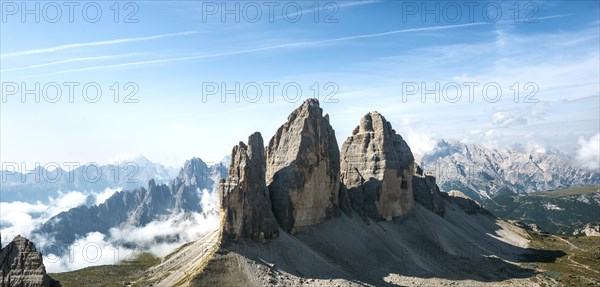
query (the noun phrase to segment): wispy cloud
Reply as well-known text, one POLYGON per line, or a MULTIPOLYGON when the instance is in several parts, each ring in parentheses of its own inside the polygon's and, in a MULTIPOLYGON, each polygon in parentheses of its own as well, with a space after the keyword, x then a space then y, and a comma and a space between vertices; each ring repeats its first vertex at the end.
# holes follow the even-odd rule
POLYGON ((211 54, 207 54, 173 58, 160 59, 143 61, 131 62, 119 64, 88 67, 60 71, 52 74, 60 74, 85 71, 128 67, 141 65, 165 63, 169 62, 190 60, 244 54, 263 51, 299 47, 307 47, 339 42, 360 39, 379 37, 403 33, 418 32, 423 32, 440 30, 453 29, 491 24, 487 22, 476 22, 473 23, 450 25, 416 28, 395 30, 384 32, 334 38, 330 39, 298 42, 262 47, 226 52, 211 54))
POLYGON ((90 61, 105 60, 122 58, 135 55, 139 55, 139 53, 127 53, 129 54, 111 55, 103 56, 85 57, 69 59, 56 61, 40 64, 25 66, 18 67, 0 70, 2 73, 14 71, 31 69, 40 68, 57 65, 70 63, 90 61))
POLYGON ((88 47, 104 46, 111 45, 127 43, 153 40, 171 37, 190 35, 200 33, 197 31, 187 31, 175 33, 163 34, 141 37, 134 37, 100 41, 88 42, 76 43, 44 48, 20 51, 2 54, 1 53, 0 58, 9 58, 29 55, 50 53, 60 51, 79 48, 88 47))

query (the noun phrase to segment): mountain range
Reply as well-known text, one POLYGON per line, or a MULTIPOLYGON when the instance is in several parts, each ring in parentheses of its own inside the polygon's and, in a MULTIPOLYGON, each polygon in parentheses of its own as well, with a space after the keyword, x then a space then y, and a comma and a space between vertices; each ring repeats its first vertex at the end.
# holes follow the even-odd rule
POLYGON ((547 191, 579 186, 596 185, 600 184, 600 170, 590 170, 580 167, 575 160, 566 155, 553 152, 528 152, 516 149, 512 150, 488 148, 477 144, 466 144, 452 140, 440 140, 433 152, 422 157, 420 164, 425 170, 435 175, 441 190, 447 192, 454 190, 459 190, 471 198, 480 202, 499 195, 507 195, 547 191))
MULTIPOLYGON (((163 183, 158 183, 152 178, 146 188, 142 187, 131 190, 118 191, 101 204, 89 206, 83 205, 61 213, 51 218, 32 232, 33 237, 43 238, 45 242, 60 247, 54 249, 63 250, 77 239, 91 232, 98 232, 108 236, 111 228, 125 229, 135 227, 142 227, 156 221, 164 221, 178 214, 209 212, 203 209, 202 200, 208 193, 213 193, 213 184, 226 174, 227 168, 222 162, 209 166, 197 157, 186 161, 176 177, 167 184, 163 183)), ((155 238, 154 241, 173 241, 179 238, 155 238)), ((188 216, 183 219, 193 220, 193 217, 188 216)))
MULTIPOLYGON (((48 244, 70 244, 90 233, 99 233, 110 237, 115 229, 141 228, 182 215, 193 225, 200 225, 191 214, 216 214, 220 215, 219 225, 203 234, 199 239, 184 245, 123 285, 146 286, 354 286, 457 285, 523 286, 554 285, 559 281, 538 269, 540 263, 554 263, 566 255, 564 251, 533 248, 531 243, 537 234, 525 225, 500 220, 471 197, 480 200, 559 187, 597 182, 597 173, 579 169, 567 163, 565 157, 488 149, 475 145, 441 142, 433 155, 425 156, 418 164, 409 146, 382 114, 375 112, 365 114, 340 149, 328 115, 324 114, 317 99, 309 99, 291 113, 266 146, 259 132, 251 134, 246 142, 240 142, 232 148, 228 169, 224 162, 209 166, 197 157, 187 161, 174 179, 165 184, 150 179, 147 186, 117 192, 100 205, 83 205, 58 214, 34 230, 33 239, 48 244), (453 179, 444 179, 444 174, 435 175, 435 165, 451 165, 456 174, 453 179), (208 195, 219 196, 218 210, 207 210, 203 202, 208 195)), ((120 246, 132 246, 141 234, 134 232, 121 237, 120 246)), ((177 233, 152 237, 152 243, 179 241, 177 233)), ((585 257, 585 268, 594 268, 597 259, 585 257)), ((3 262, 3 280, 14 270, 3 262)), ((581 280, 599 285, 600 279, 591 275, 581 280)))

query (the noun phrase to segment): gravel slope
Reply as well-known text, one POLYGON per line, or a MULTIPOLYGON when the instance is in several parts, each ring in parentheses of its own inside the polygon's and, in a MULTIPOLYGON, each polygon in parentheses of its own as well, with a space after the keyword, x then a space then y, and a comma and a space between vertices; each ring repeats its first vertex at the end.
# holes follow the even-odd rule
POLYGON ((451 202, 446 202, 446 217, 441 217, 418 205, 415 213, 394 222, 366 222, 355 213, 351 218, 343 215, 292 236, 282 231, 279 237, 265 244, 255 243, 238 243, 221 248, 211 259, 202 271, 190 281, 189 286, 387 286, 536 286, 541 282, 554 285, 551 279, 541 276, 530 269, 524 269, 511 262, 525 261, 522 255, 530 252, 527 248, 528 241, 519 230, 489 215, 479 213, 468 215, 451 202), (531 277, 536 277, 537 284, 532 281, 531 277))

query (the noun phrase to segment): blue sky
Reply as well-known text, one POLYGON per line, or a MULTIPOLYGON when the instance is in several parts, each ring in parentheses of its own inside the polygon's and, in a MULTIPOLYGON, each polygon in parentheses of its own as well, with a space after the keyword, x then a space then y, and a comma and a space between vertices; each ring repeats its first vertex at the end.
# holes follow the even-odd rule
POLYGON ((25 2, 26 8, 33 9, 36 3, 40 5, 39 24, 32 15, 22 15, 21 2, 2 2, 0 64, 3 99, 1 106, 1 162, 27 162, 32 168, 34 162, 106 162, 118 155, 136 153, 169 165, 180 166, 185 159, 198 156, 207 161, 218 161, 230 152, 233 145, 255 131, 261 131, 266 142, 300 101, 314 96, 317 85, 323 108, 329 114, 339 142, 343 142, 366 112, 376 110, 385 115, 416 152, 427 153, 437 139, 450 138, 497 147, 510 147, 518 144, 531 151, 556 150, 575 155, 582 146, 591 146, 600 129, 599 6, 597 1, 480 2, 470 10, 465 2, 357 1, 320 2, 317 9, 314 1, 280 2, 269 16, 267 2, 134 1, 121 3, 116 23, 113 2, 80 2, 70 22, 68 6, 61 6, 61 17, 55 17, 55 9, 46 2, 25 2), (202 90, 215 84, 233 89, 236 82, 253 94, 257 84, 263 93, 257 103, 242 99, 238 104, 230 94, 222 104, 220 91, 210 96, 202 90), (55 104, 43 99, 37 104, 31 94, 21 103, 22 87, 32 88, 40 83, 40 90, 55 91, 54 82, 61 88, 62 96, 55 104), (86 102, 81 95, 83 87, 94 83, 103 93, 96 103, 86 102), (437 103, 434 95, 428 95, 424 104, 420 99, 423 88, 436 90, 436 82, 440 87, 434 94, 449 93, 437 103), (235 9, 237 3, 241 13, 237 22, 231 13, 223 20, 222 8, 235 9), (75 83, 73 104, 68 99, 68 86, 63 83, 75 83), (269 83, 277 83, 272 103, 267 94, 269 83), (502 98, 491 103, 496 85, 502 89, 502 98), (136 103, 123 103, 128 92, 135 92, 136 103), (288 100, 295 97, 293 86, 299 86, 303 92, 297 101, 288 100), (92 24, 94 7, 99 7, 103 14, 92 24), (114 83, 118 83, 120 94, 118 104, 114 102, 114 83), (463 96, 457 101, 451 100, 458 84, 463 96), (468 98, 469 83, 475 83, 473 101, 468 98), (93 3, 88 9, 88 18, 82 17, 82 6, 93 3), (423 15, 423 9, 436 9, 438 17, 434 14, 423 15), (263 14, 254 21, 257 6, 263 14), (518 82, 519 100, 513 98, 518 82), (488 101, 482 95, 484 85, 487 89, 488 101), (293 87, 284 93, 282 86, 293 87), (20 91, 10 93, 16 85, 20 91), (323 100, 332 91, 333 97, 323 100))

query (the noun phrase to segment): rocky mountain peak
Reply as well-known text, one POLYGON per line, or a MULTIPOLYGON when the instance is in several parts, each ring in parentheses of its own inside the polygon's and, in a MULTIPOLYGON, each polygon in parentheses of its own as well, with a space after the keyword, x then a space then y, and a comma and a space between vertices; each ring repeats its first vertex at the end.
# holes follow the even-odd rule
POLYGON ((198 186, 202 188, 208 188, 212 183, 208 181, 210 177, 209 173, 209 169, 207 165, 199 158, 195 157, 185 162, 183 168, 179 171, 178 179, 183 182, 187 186, 198 186))
POLYGON ((46 272, 41 253, 37 251, 34 243, 30 241, 26 238, 18 235, 4 248, 0 252, 0 256, 1 286, 44 287, 57 287, 61 286, 59 282, 49 277, 46 272))
POLYGON ((353 136, 359 133, 372 132, 380 131, 384 135, 392 135, 397 132, 392 128, 391 124, 387 121, 383 115, 376 111, 372 111, 361 118, 360 122, 353 132, 353 136))
POLYGON ((382 219, 389 220, 410 213, 415 207, 412 185, 412 179, 415 167, 413 154, 405 141, 395 131, 387 120, 377 112, 370 112, 363 117, 351 136, 342 144, 341 159, 341 180, 348 190, 352 206, 356 211, 365 216, 378 220, 382 219))
POLYGON ((266 180, 269 189, 275 217, 284 230, 293 233, 303 228, 323 222, 328 217, 336 210, 338 204, 339 184, 339 151, 334 131, 329 122, 329 116, 324 115, 317 99, 308 99, 298 108, 291 113, 287 122, 282 125, 270 141, 266 150, 267 164, 266 180))
POLYGON ((329 116, 327 115, 323 116, 323 111, 320 107, 318 99, 311 98, 304 101, 301 106, 295 109, 288 117, 287 124, 295 121, 299 118, 324 118, 329 123, 329 116))
POLYGON ((219 185, 219 192, 221 203, 221 226, 222 238, 225 243, 242 239, 248 239, 256 241, 263 241, 277 237, 279 230, 274 216, 272 212, 268 189, 265 180, 266 165, 263 140, 261 134, 257 132, 248 137, 248 145, 241 142, 233 148, 231 156, 231 163, 227 180, 222 180, 219 185))

